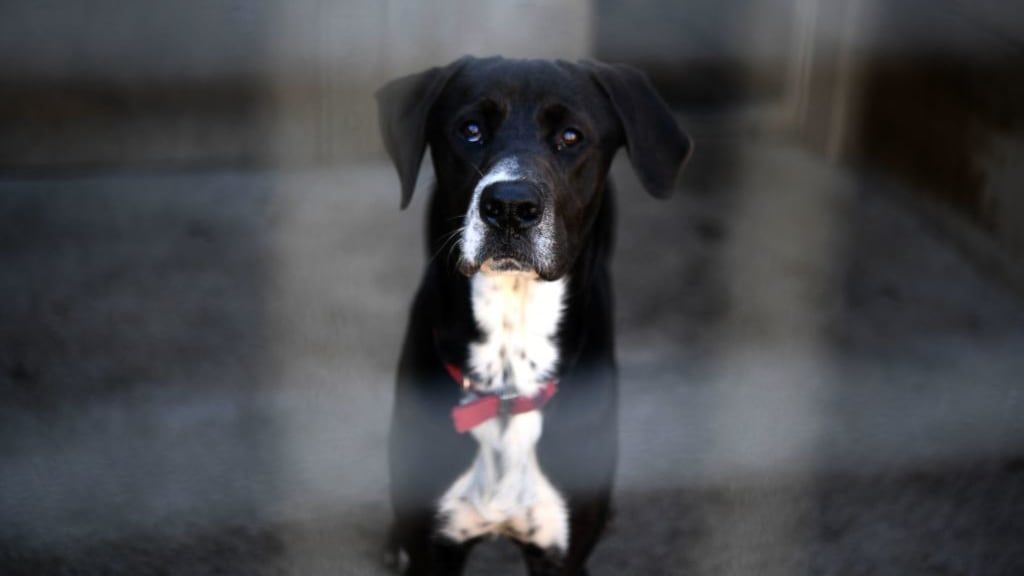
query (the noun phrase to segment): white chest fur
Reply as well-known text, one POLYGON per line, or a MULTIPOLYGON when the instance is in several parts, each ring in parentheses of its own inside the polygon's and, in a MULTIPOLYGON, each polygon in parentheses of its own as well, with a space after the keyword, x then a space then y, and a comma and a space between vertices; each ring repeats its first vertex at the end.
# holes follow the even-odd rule
MULTIPOLYGON (((513 416, 505 423, 492 419, 471 431, 479 446, 475 460, 442 497, 439 506, 443 534, 458 542, 483 535, 501 534, 545 548, 566 548, 568 541, 568 515, 564 501, 542 472, 534 450, 542 432, 542 412, 533 411, 513 416)), ((555 370, 558 356, 554 339, 564 304, 565 280, 546 282, 519 275, 477 275, 472 280, 472 301, 474 316, 483 336, 481 341, 470 345, 468 369, 482 387, 495 391, 513 388, 520 395, 534 395, 555 370)))

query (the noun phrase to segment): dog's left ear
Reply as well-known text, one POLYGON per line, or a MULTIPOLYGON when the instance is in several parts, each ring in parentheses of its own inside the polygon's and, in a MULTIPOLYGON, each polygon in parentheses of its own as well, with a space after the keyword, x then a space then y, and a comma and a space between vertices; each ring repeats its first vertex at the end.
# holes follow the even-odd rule
POLYGON ((427 144, 426 127, 429 114, 436 100, 449 80, 470 58, 465 57, 444 67, 435 67, 422 72, 393 80, 378 90, 375 95, 378 103, 378 119, 384 145, 398 172, 402 188, 401 209, 407 208, 413 194, 420 165, 427 144))
POLYGON ((678 127, 667 105, 660 97, 644 73, 630 66, 605 64, 592 61, 585 61, 580 64, 590 72, 594 79, 607 95, 617 113, 625 135, 626 147, 634 170, 649 193, 660 198, 667 198, 672 194, 676 179, 690 155, 693 141, 678 127))

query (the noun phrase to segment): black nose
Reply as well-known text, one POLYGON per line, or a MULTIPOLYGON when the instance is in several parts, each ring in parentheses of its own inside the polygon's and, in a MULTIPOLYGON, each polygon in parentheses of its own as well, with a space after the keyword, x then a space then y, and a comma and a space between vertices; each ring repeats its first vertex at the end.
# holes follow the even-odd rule
POLYGON ((479 200, 479 209, 482 217, 487 224, 501 230, 525 230, 534 226, 539 223, 542 213, 542 207, 539 193, 536 187, 526 182, 499 182, 491 185, 484 189, 479 200))

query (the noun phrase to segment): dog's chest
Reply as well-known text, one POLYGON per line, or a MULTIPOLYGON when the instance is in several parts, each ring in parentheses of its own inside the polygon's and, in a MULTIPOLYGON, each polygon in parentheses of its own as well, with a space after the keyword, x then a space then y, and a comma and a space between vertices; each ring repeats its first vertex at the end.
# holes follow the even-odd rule
POLYGON ((468 365, 470 373, 485 391, 499 391, 511 389, 522 395, 535 395, 539 388, 554 372, 558 354, 554 339, 562 313, 565 281, 546 282, 523 276, 490 276, 476 275, 472 281, 472 307, 475 319, 483 337, 469 346, 468 365))
MULTIPOLYGON (((471 433, 479 446, 473 463, 444 494, 439 505, 442 533, 457 542, 484 535, 501 534, 545 548, 565 548, 568 540, 568 517, 564 500, 543 473, 537 460, 535 449, 542 432, 543 417, 541 412, 533 411, 501 419, 493 419, 473 429, 471 433)), ((480 388, 494 392, 509 391, 528 396, 535 395, 546 380, 553 376, 558 359, 555 336, 562 313, 565 287, 564 281, 545 282, 522 276, 477 276, 472 279, 473 313, 482 334, 481 341, 470 344, 467 369, 480 388)))

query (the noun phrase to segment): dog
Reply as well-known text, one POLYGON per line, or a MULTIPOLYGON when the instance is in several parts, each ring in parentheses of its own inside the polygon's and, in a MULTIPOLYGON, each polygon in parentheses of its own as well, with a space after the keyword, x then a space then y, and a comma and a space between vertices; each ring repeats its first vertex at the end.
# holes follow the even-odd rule
POLYGON ((398 369, 389 444, 390 488, 394 516, 392 543, 404 555, 405 574, 460 574, 474 544, 487 537, 506 536, 520 546, 530 575, 586 574, 586 562, 608 520, 617 453, 617 381, 609 258, 613 247, 614 199, 607 172, 617 151, 624 146, 641 184, 654 197, 668 198, 693 146, 644 74, 628 66, 599 63, 464 57, 448 65, 394 80, 376 92, 383 143, 400 176, 402 209, 410 203, 424 152, 429 145, 436 181, 428 207, 427 244, 429 260, 412 307, 398 369))

